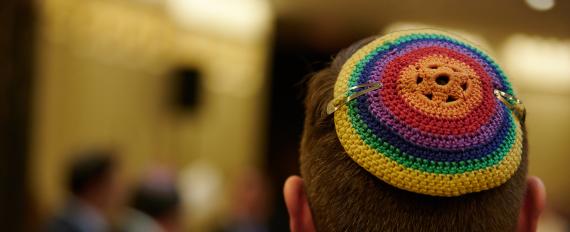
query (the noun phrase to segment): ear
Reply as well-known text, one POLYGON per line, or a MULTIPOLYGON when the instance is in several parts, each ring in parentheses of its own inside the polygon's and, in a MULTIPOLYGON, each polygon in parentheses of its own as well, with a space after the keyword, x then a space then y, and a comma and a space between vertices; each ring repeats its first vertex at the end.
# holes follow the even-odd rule
POLYGON ((289 214, 290 220, 290 228, 291 232, 314 232, 315 230, 311 212, 308 202, 306 193, 304 187, 304 183, 302 179, 298 176, 290 176, 286 181, 284 185, 284 196, 287 209, 289 214))
POLYGON ((533 176, 529 176, 527 179, 527 183, 525 196, 523 201, 523 205, 519 214, 518 229, 519 232, 532 232, 536 231, 539 218, 545 206, 546 200, 546 193, 544 185, 542 181, 537 177, 533 176))

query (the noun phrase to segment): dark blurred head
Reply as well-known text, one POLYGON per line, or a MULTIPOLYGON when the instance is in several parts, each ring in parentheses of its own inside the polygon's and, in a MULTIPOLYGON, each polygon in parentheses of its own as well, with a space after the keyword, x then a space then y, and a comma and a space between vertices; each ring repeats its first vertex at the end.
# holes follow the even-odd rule
POLYGON ((159 223, 165 231, 177 231, 180 225, 179 221, 181 202, 181 198, 177 189, 174 176, 166 170, 160 169, 156 169, 147 176, 139 186, 135 188, 130 203, 131 207, 151 217, 159 223))
POLYGON ((71 163, 68 172, 67 188, 73 195, 95 207, 106 210, 113 206, 118 205, 121 196, 120 185, 118 178, 118 165, 115 156, 115 152, 111 150, 101 149, 83 150, 74 155, 75 159, 71 163))
POLYGON ((70 168, 70 172, 68 178, 68 189, 75 195, 80 196, 94 189, 103 187, 109 180, 112 176, 116 164, 112 156, 112 152, 101 150, 90 150, 88 151, 84 151, 76 156, 80 157, 73 161, 70 168))
POLYGON ((180 197, 174 189, 170 190, 156 189, 144 186, 140 186, 135 192, 133 198, 131 202, 131 207, 140 211, 154 218, 160 218, 175 213, 179 210, 180 202, 180 197))

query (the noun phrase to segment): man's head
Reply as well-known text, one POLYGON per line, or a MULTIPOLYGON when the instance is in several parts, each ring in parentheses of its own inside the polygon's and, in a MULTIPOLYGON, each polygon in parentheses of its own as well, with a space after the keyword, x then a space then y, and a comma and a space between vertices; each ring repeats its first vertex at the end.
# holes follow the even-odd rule
POLYGON ((120 189, 118 181, 117 164, 112 151, 101 149, 90 149, 75 154, 76 158, 70 163, 67 185, 69 191, 76 197, 98 208, 105 209, 115 204, 120 198, 120 189))
MULTIPOLYGON (((539 215, 544 203, 544 188, 537 178, 527 178, 527 155, 526 134, 523 127, 522 155, 518 167, 506 182, 488 190, 450 196, 433 196, 421 194, 395 187, 371 173, 368 167, 361 167, 346 151, 337 134, 334 115, 327 115, 327 105, 333 98, 333 90, 343 66, 355 52, 376 38, 368 38, 353 45, 338 54, 329 67, 315 74, 309 81, 305 106, 306 110, 304 131, 301 146, 301 178, 296 176, 289 178, 285 184, 284 194, 290 217, 291 231, 489 231, 534 230, 539 215)), ((417 84, 424 80, 417 80, 417 84)))
POLYGON ((134 191, 130 201, 130 207, 143 213, 149 216, 153 219, 166 231, 179 231, 181 224, 181 199, 176 182, 176 175, 170 170, 163 167, 155 167, 143 178, 142 182, 138 185, 134 191))

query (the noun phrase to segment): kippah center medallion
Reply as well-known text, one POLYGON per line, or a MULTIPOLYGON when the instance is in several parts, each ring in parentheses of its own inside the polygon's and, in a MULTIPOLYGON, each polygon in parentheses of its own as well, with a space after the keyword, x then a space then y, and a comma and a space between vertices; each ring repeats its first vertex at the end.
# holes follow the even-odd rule
POLYGON ((476 92, 481 92, 481 84, 477 75, 474 70, 467 65, 457 60, 446 57, 434 55, 421 59, 417 62, 403 69, 400 76, 398 89, 406 101, 416 108, 427 113, 446 112, 454 112, 449 109, 455 109, 455 113, 446 116, 460 116, 472 110, 473 106, 478 104, 481 100, 479 96, 471 93, 476 92))

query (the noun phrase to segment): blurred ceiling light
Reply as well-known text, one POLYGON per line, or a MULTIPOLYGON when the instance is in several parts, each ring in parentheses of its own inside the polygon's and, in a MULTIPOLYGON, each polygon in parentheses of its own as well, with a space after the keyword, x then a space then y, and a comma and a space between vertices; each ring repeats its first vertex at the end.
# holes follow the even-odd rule
POLYGON ((411 22, 396 22, 391 24, 390 24, 385 28, 384 33, 388 33, 405 30, 420 29, 437 29, 441 30, 446 31, 459 36, 475 44, 484 49, 488 52, 491 50, 489 45, 487 41, 481 36, 467 31, 433 25, 411 22))
POLYGON ((545 11, 549 10, 553 8, 555 4, 555 0, 525 0, 525 1, 529 7, 535 10, 540 11, 545 11))
POLYGON ((270 28, 271 16, 271 8, 268 1, 262 0, 166 0, 166 8, 173 20, 185 29, 207 33, 227 38, 249 41, 264 38, 270 28))
POLYGON ((551 38, 542 38, 540 37, 517 34, 507 39, 503 46, 501 54, 504 62, 506 71, 514 81, 520 81, 521 84, 529 88, 539 88, 551 90, 566 91, 570 90, 570 39, 563 40, 551 38))

